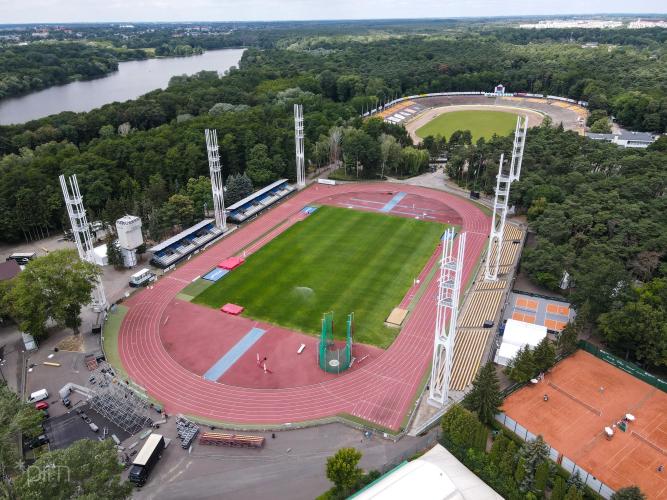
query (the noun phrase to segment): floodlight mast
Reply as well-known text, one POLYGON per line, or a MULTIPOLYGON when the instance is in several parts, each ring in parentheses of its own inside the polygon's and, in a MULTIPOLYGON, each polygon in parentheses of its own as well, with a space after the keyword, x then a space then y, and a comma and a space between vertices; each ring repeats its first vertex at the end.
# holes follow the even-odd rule
POLYGON ((296 161, 296 167, 297 189, 302 189, 306 186, 305 171, 304 144, 304 130, 303 107, 301 104, 294 104, 295 141, 296 161))
MULTIPOLYGON (((70 221, 75 242, 80 259, 96 265, 94 256, 93 241, 83 202, 83 198, 80 192, 76 175, 72 175, 69 179, 69 189, 64 175, 60 175, 59 179, 61 186, 67 211, 70 221)), ((106 307, 107 303, 103 285, 101 280, 96 282, 92 295, 91 305, 93 310, 99 312, 103 311, 106 307)))
POLYGON ((212 195, 213 197, 216 226, 223 231, 227 231, 226 220, 226 215, 224 201, 224 188, 222 180, 221 167, 219 156, 219 149, 216 129, 206 129, 205 134, 211 182, 212 195))
POLYGON ((505 223, 508 211, 510 190, 511 183, 520 178, 521 169, 528 123, 528 117, 518 116, 512 150, 512 156, 508 171, 504 172, 504 154, 501 154, 495 194, 493 211, 485 264, 485 281, 497 281, 498 277, 504 234, 505 223))
POLYGON ((434 338, 434 347, 432 369, 429 390, 428 403, 436 407, 441 408, 448 402, 458 314, 460 288, 461 284, 466 238, 466 232, 458 235, 458 246, 455 258, 454 254, 455 232, 453 228, 449 228, 444 234, 442 244, 442 253, 440 261, 440 275, 438 281, 438 292, 436 300, 437 307, 434 338))

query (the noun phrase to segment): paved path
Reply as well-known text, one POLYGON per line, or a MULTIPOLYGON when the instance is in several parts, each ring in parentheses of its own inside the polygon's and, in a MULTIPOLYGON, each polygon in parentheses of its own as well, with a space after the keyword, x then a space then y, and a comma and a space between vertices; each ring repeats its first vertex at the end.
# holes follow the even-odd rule
MULTIPOLYGON (((432 280, 395 341, 383 354, 361 369, 318 384, 282 389, 250 389, 208 381, 182 367, 171 358, 162 344, 159 331, 167 308, 176 294, 196 277, 205 273, 223 259, 237 253, 281 222, 296 214, 304 205, 339 193, 370 192, 386 192, 393 187, 385 183, 375 184, 313 185, 235 232, 210 249, 161 279, 155 286, 135 295, 126 303, 129 309, 121 327, 119 342, 120 357, 128 374, 155 398, 163 403, 169 413, 181 412, 223 422, 270 425, 313 420, 341 414, 348 414, 396 431, 401 428, 405 416, 411 408, 417 390, 431 360, 433 327, 435 316, 436 281, 432 280)), ((399 190, 445 203, 461 217, 463 231, 468 231, 466 256, 462 283, 466 282, 473 271, 486 242, 489 219, 477 206, 452 194, 415 186, 402 185, 399 190)))

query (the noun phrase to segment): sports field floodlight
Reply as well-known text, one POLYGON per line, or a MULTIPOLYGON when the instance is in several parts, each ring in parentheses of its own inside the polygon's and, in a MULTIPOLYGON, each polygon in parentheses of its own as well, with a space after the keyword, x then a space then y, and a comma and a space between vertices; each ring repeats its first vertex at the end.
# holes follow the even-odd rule
POLYGON ((504 171, 504 154, 501 154, 495 194, 493 211, 485 264, 485 280, 494 281, 498 279, 504 235, 504 230, 508 209, 511 183, 520 178, 521 168, 528 124, 528 116, 518 116, 512 150, 512 156, 508 171, 504 171))
MULTIPOLYGON (((93 242, 89 224, 87 220, 86 212, 83 205, 83 198, 80 192, 77 180, 76 175, 69 176, 69 187, 64 175, 60 175, 59 178, 67 211, 69 217, 76 246, 80 259, 96 265, 94 254, 93 242)), ((97 312, 103 311, 106 307, 107 303, 103 285, 101 280, 97 281, 93 290, 91 304, 92 309, 97 312)))
POLYGON ((429 391, 428 403, 441 409, 448 401, 457 323, 461 282, 466 239, 466 232, 458 235, 458 246, 455 253, 454 248, 456 235, 454 229, 450 227, 444 234, 442 242, 442 253, 440 261, 440 273, 438 281, 438 291, 436 301, 437 310, 435 326, 433 360, 429 391))
POLYGON ((296 168, 297 188, 300 189, 304 188, 306 184, 305 173, 304 142, 304 131, 303 108, 302 104, 294 104, 295 143, 296 157, 296 168))
POLYGON ((224 201, 224 189, 222 180, 217 133, 216 129, 206 129, 205 133, 209 166, 211 180, 211 184, 214 207, 216 226, 223 231, 227 231, 226 221, 226 217, 224 201))

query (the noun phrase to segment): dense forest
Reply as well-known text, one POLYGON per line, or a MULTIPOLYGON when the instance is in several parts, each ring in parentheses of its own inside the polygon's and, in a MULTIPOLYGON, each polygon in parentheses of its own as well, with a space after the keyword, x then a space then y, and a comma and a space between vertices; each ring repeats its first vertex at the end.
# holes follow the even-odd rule
POLYGON ((147 54, 144 50, 123 49, 73 42, 41 42, 25 45, 11 45, 0 50, 0 99, 19 95, 76 80, 96 78, 117 70, 119 61, 148 58, 147 54))
MULTIPOLYGON (((627 44, 615 29, 590 35, 615 46, 581 49, 578 33, 552 33, 551 38, 502 27, 474 32, 457 28, 449 34, 428 36, 394 32, 342 34, 335 29, 315 35, 294 29, 248 30, 260 45, 247 49, 239 65, 220 78, 214 71, 172 79, 167 89, 154 91, 134 101, 113 103, 87 113, 63 113, 21 125, 0 127, 0 235, 5 242, 22 240, 27 232, 63 229, 64 213, 56 178, 60 173, 77 174, 91 216, 109 222, 128 211, 144 218, 148 238, 159 239, 203 216, 204 204, 211 207, 203 129, 217 128, 224 176, 228 183, 259 187, 281 177, 294 177, 293 103, 304 104, 306 157, 310 170, 340 161, 342 176, 378 179, 388 175, 403 176, 422 173, 428 164, 428 153, 448 152, 448 176, 468 188, 492 193, 499 154, 512 148, 509 136, 471 143, 470 133, 461 132, 447 138, 429 138, 415 148, 402 127, 359 118, 361 109, 394 96, 431 91, 488 90, 501 81, 513 91, 543 92, 588 100, 592 108, 614 115, 619 123, 634 128, 663 132, 667 126, 667 62, 663 34, 651 30, 634 33, 627 44)), ((522 179, 513 188, 513 202, 520 213, 525 213, 537 236, 535 244, 526 250, 521 266, 536 283, 555 290, 565 270, 572 276, 574 285, 569 295, 585 322, 595 326, 614 350, 653 369, 667 367, 667 283, 667 207, 665 203, 667 149, 662 138, 647 150, 626 150, 586 139, 548 122, 529 132, 522 179)), ((161 48, 164 40, 142 40, 161 48)))

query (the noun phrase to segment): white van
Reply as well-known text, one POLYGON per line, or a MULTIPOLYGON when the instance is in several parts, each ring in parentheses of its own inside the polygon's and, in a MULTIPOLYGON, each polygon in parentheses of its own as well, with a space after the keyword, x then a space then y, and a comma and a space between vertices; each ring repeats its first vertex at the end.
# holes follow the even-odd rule
POLYGON ((146 285, 155 279, 155 274, 148 269, 145 268, 133 274, 130 278, 129 283, 130 287, 140 287, 146 285))
POLYGON ((48 392, 46 389, 42 389, 31 393, 30 397, 28 401, 30 403, 34 403, 47 399, 49 396, 48 392))

